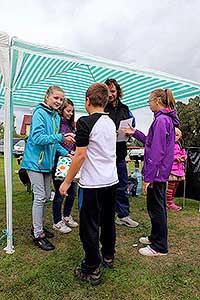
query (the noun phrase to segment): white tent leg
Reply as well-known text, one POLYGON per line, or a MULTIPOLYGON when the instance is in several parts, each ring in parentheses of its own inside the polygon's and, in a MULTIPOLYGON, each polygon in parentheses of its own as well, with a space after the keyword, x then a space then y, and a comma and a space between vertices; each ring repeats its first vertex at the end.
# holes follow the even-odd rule
POLYGON ((6 200, 6 208, 7 228, 6 232, 7 236, 7 245, 4 249, 8 254, 12 254, 14 252, 13 239, 13 235, 12 237, 13 232, 12 215, 12 138, 13 118, 12 101, 10 88, 11 86, 11 71, 10 52, 9 48, 10 48, 9 38, 8 35, 1 33, 0 36, 0 61, 1 73, 2 73, 5 85, 5 101, 4 112, 5 116, 4 121, 5 121, 4 144, 4 170, 5 178, 6 200))

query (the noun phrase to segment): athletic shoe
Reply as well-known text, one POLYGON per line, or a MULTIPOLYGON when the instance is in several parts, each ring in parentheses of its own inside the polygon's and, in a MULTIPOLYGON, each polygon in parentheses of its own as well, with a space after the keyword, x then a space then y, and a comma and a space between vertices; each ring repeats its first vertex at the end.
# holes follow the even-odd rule
POLYGON ((65 216, 67 217, 63 217, 63 220, 66 225, 72 227, 73 228, 78 227, 78 223, 74 220, 72 216, 70 215, 69 217, 65 216))
POLYGON ((138 226, 139 224, 139 223, 133 220, 128 216, 127 217, 123 217, 123 218, 116 217, 115 223, 119 225, 124 225, 128 227, 132 227, 133 228, 138 226))
MULTIPOLYGON (((54 234, 46 229, 45 227, 43 230, 43 234, 44 233, 46 238, 53 238, 54 236, 54 234)), ((33 238, 34 236, 34 230, 32 226, 31 230, 31 234, 33 238)))
POLYGON ((182 210, 182 207, 177 205, 173 203, 167 207, 168 209, 169 210, 178 211, 182 210))
POLYGON ((103 257, 102 260, 102 265, 107 268, 112 269, 114 268, 114 259, 111 258, 109 259, 105 257, 103 257))
POLYGON ((142 255, 151 257, 156 256, 165 256, 169 253, 161 253, 157 251, 156 251, 153 249, 148 245, 148 246, 139 249, 139 253, 142 255))
POLYGON ((141 237, 139 240, 139 242, 146 245, 150 245, 151 243, 151 242, 148 237, 141 237))
POLYGON ((54 250, 55 248, 55 246, 50 242, 48 240, 43 233, 42 235, 41 235, 37 238, 33 238, 33 241, 35 245, 36 245, 43 250, 48 251, 54 250))
POLYGON ((68 233, 72 231, 71 228, 70 228, 67 226, 66 225, 62 220, 60 221, 56 224, 53 224, 53 229, 54 229, 61 232, 62 233, 68 233))
POLYGON ((79 280, 84 282, 88 282, 93 285, 95 286, 96 285, 100 284, 101 280, 101 276, 100 269, 98 268, 92 272, 91 273, 87 273, 80 267, 76 267, 74 271, 74 273, 75 277, 79 279, 79 280))

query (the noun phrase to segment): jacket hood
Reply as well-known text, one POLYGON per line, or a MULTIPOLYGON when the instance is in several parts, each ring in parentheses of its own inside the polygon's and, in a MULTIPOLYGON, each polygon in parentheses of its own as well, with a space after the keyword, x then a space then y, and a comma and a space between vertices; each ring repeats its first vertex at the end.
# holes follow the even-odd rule
POLYGON ((40 109, 44 110, 50 114, 53 115, 56 113, 57 113, 57 112, 51 109, 43 103, 41 103, 36 106, 38 107, 36 107, 34 112, 40 109))
POLYGON ((175 108, 174 110, 171 110, 167 108, 165 109, 163 109, 155 113, 154 112, 154 116, 156 119, 159 115, 164 114, 170 117, 171 117, 172 121, 174 125, 174 127, 179 127, 180 125, 180 121, 178 117, 177 116, 175 108))

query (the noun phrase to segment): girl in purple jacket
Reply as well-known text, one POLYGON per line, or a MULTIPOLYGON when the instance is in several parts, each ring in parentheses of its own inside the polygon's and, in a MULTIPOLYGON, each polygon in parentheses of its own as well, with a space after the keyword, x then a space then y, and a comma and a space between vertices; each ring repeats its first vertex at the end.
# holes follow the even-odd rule
MULTIPOLYGON (((55 195, 53 201, 53 229, 54 229, 63 233, 67 233, 71 232, 71 228, 77 227, 78 223, 75 221, 71 215, 71 212, 75 198, 76 194, 77 186, 77 182, 72 182, 70 187, 68 191, 68 194, 65 199, 60 193, 59 190, 62 181, 53 179, 55 190, 55 195), (64 200, 63 211, 62 210, 62 206, 64 200)), ((73 102, 69 99, 65 99, 59 111, 61 115, 60 129, 60 133, 64 134, 69 133, 75 133, 74 111, 74 107, 73 102)), ((69 151, 70 154, 74 154, 75 148, 75 144, 61 144, 65 149, 69 151)))
POLYGON ((175 127, 178 127, 180 123, 176 115, 176 111, 174 110, 175 102, 171 90, 157 89, 152 91, 148 102, 151 110, 154 114, 154 119, 151 125, 147 136, 138 130, 131 127, 123 130, 126 134, 133 134, 134 137, 143 143, 145 147, 144 156, 144 163, 142 173, 144 177, 143 189, 146 194, 147 192, 147 208, 151 221, 152 228, 149 236, 139 238, 141 243, 146 245, 146 247, 139 249, 139 253, 146 256, 156 256, 167 255, 168 251, 168 238, 167 221, 166 198, 166 184, 168 180, 172 166, 174 157, 175 131, 175 127))
POLYGON ((170 210, 178 211, 182 209, 182 207, 175 204, 174 201, 174 197, 177 189, 180 182, 181 181, 185 180, 185 162, 187 158, 187 155, 185 150, 182 146, 181 142, 182 136, 182 132, 177 128, 175 128, 176 136, 176 140, 174 148, 174 159, 171 172, 169 178, 166 196, 167 196, 167 208, 170 210))

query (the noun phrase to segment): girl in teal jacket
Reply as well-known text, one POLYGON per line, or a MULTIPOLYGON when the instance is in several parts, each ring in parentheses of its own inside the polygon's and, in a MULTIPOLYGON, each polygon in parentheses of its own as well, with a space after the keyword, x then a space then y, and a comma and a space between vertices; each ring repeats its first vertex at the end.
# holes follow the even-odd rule
POLYGON ((57 111, 60 107, 64 99, 64 92, 60 87, 52 86, 47 90, 44 103, 39 104, 36 108, 33 114, 32 121, 30 129, 30 133, 25 150, 24 156, 21 167, 27 170, 31 183, 34 196, 32 211, 33 227, 31 231, 33 236, 33 240, 35 244, 44 250, 52 250, 55 248, 46 237, 51 237, 54 235, 43 228, 43 219, 46 206, 50 196, 51 175, 54 164, 56 150, 62 156, 67 156, 68 151, 60 145, 60 142, 74 143, 73 134, 62 135, 59 131, 60 123, 60 118, 57 111))

